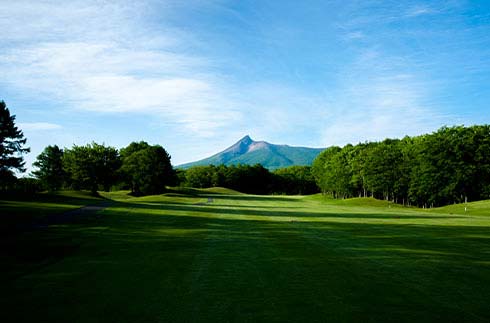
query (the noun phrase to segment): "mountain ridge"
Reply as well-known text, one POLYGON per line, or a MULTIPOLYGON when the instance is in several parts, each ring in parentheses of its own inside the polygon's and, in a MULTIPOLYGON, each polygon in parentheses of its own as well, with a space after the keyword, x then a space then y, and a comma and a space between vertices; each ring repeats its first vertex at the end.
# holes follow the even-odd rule
POLYGON ((217 165, 223 164, 229 166, 229 165, 244 164, 253 165, 258 163, 271 170, 279 168, 298 165, 301 166, 311 165, 314 159, 325 148, 314 148, 272 144, 265 141, 254 141, 248 134, 231 146, 222 151, 211 156, 197 161, 178 165, 177 168, 186 169, 194 166, 217 165))

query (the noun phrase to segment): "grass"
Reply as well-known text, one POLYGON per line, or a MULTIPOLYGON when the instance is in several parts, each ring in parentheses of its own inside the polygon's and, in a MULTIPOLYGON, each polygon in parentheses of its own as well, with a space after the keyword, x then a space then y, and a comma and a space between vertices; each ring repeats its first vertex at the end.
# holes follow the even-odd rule
POLYGON ((38 221, 49 215, 58 214, 81 207, 85 205, 97 203, 101 201, 101 197, 95 197, 84 191, 65 191, 53 194, 47 193, 42 193, 27 197, 19 196, 12 197, 5 199, 0 198, 0 234, 7 234, 19 227, 29 226, 34 222, 38 221))
MULTIPOLYGON (((468 203, 466 213, 461 205, 429 210, 405 208, 370 199, 332 200, 317 196, 253 196, 215 189, 207 190, 174 191, 160 196, 130 197, 124 192, 104 194, 115 203, 96 217, 88 217, 69 223, 54 225, 42 230, 28 231, 16 236, 15 252, 0 254, 0 265, 3 269, 0 294, 3 317, 8 321, 91 322, 141 322, 296 321, 447 322, 488 322, 490 318, 490 201, 468 203)), ((0 206, 3 215, 5 204, 12 210, 11 201, 1 201, 0 206)))

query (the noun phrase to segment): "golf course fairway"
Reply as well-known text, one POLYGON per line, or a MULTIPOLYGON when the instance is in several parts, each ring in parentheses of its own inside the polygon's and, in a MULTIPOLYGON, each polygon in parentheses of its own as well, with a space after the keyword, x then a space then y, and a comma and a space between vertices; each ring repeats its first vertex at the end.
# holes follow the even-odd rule
MULTIPOLYGON (((0 239, 0 263, 2 270, 0 296, 3 322, 326 322, 490 322, 490 201, 462 205, 426 210, 405 207, 369 198, 341 200, 328 199, 322 196, 262 196, 246 195, 223 189, 176 191, 159 196, 131 197, 124 192, 102 193, 104 199, 85 200, 83 204, 110 201, 108 208, 44 226, 25 227, 0 239)), ((0 204, 0 213, 29 213, 42 207, 42 200, 33 205, 2 200, 0 204)))

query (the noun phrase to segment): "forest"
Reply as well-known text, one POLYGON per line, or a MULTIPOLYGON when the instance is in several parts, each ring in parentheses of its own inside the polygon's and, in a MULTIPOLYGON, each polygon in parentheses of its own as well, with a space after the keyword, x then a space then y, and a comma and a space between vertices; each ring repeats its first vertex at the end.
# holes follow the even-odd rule
POLYGON ((192 167, 186 170, 177 170, 178 181, 181 186, 198 188, 221 187, 230 188, 244 193, 255 194, 273 194, 302 195, 313 194, 319 192, 318 187, 312 174, 310 166, 292 166, 278 169, 272 172, 259 164, 254 165, 235 165, 227 166, 223 165, 215 166, 198 166, 192 167))
POLYGON ((490 126, 486 125, 443 127, 434 133, 413 137, 406 137, 402 139, 389 139, 379 142, 369 142, 341 147, 331 147, 322 152, 314 161, 312 168, 316 181, 323 193, 331 195, 336 198, 361 197, 371 196, 380 199, 390 200, 397 203, 427 207, 431 207, 490 198, 490 126))
POLYGON ((177 186, 198 188, 219 187, 225 187, 252 194, 311 194, 319 192, 309 166, 294 166, 277 170, 272 173, 261 165, 205 166, 197 166, 186 170, 174 169, 170 162, 170 157, 163 147, 158 145, 152 146, 145 142, 133 142, 125 148, 118 150, 116 148, 95 143, 79 146, 75 145, 71 148, 60 149, 57 145, 47 146, 33 165, 36 169, 31 173, 34 177, 22 181, 29 184, 29 190, 38 190, 56 191, 61 189, 88 190, 95 194, 99 191, 124 190, 130 190, 132 195, 137 196, 164 193, 167 186, 177 186))

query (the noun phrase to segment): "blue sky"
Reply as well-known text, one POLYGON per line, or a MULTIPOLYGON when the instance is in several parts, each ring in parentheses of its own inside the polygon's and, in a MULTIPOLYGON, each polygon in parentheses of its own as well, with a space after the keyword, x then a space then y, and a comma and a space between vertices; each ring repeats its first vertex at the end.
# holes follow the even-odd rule
POLYGON ((137 139, 164 146, 172 156, 173 164, 179 164, 200 159, 225 148, 248 133, 254 139, 284 144, 319 147, 433 132, 443 125, 490 124, 490 1, 258 1, 193 0, 129 1, 50 1, 0 0, 0 97, 17 117, 17 122, 24 132, 33 151, 26 158, 29 165, 46 145, 55 144, 63 147, 95 141, 120 148, 137 139))

